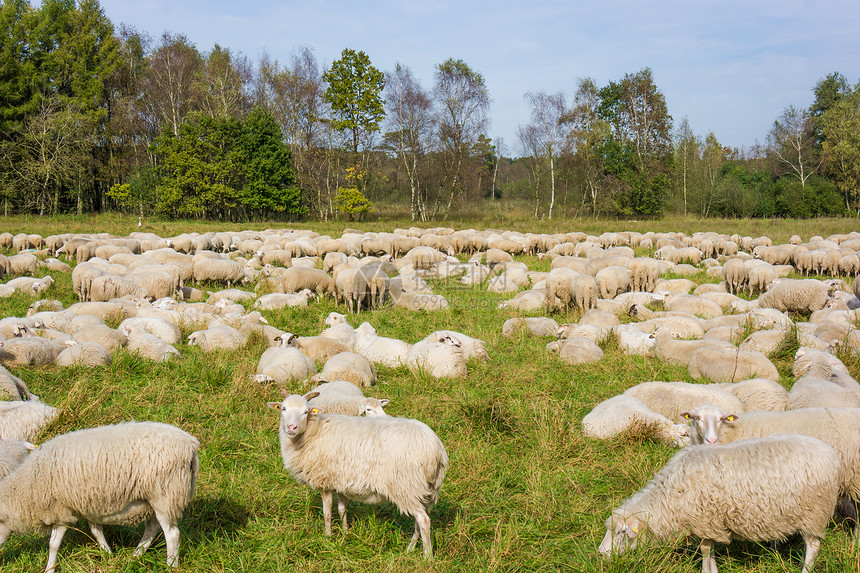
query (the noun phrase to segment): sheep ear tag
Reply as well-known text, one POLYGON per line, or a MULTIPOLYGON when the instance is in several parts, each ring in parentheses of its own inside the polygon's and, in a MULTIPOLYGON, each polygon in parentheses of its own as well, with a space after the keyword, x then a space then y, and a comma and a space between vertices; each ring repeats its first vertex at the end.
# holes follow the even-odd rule
POLYGON ((729 415, 725 417, 725 421, 730 422, 734 422, 739 418, 735 415, 729 415))
POLYGON ((317 408, 312 408, 311 411, 311 413, 315 415, 319 414, 319 409, 317 408))

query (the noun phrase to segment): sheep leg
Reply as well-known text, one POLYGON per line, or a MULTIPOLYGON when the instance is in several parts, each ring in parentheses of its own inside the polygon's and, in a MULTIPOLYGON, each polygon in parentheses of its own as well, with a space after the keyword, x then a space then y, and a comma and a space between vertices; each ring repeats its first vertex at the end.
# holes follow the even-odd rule
POLYGON ((109 554, 113 554, 108 544, 104 534, 102 524, 90 522, 90 529, 94 538, 97 542, 102 550, 103 550, 109 554))
POLYGON ((700 550, 702 557, 702 573, 718 573, 714 551, 715 541, 710 539, 703 539, 700 544, 700 550))
POLYGON ((63 525, 55 525, 51 531, 49 543, 49 557, 47 565, 45 569, 46 573, 53 573, 56 567, 58 551, 64 535, 67 529, 67 527, 63 525))
POLYGON ((810 573, 820 550, 820 540, 818 537, 805 533, 803 535, 806 548, 804 563, 802 570, 802 573, 810 573))
POLYGON ((170 520, 166 515, 156 512, 155 518, 156 518, 163 531, 167 548, 167 564, 174 568, 179 567, 179 551, 180 531, 176 523, 170 520))
POLYGON ((320 490, 322 500, 325 529, 325 536, 332 536, 331 524, 332 510, 332 490, 320 490))
POLYGON ((160 530, 159 521, 153 516, 146 521, 143 535, 134 552, 134 556, 137 557, 141 556, 150 546, 160 530))
POLYGON ((432 560, 432 543, 430 535, 430 520, 429 516, 424 508, 416 511, 414 515, 415 519, 415 531, 406 552, 412 551, 415 547, 420 533, 420 537, 424 548, 424 555, 426 560, 432 560))
POLYGON ((350 501, 346 496, 341 493, 338 493, 338 511, 342 521, 342 528, 345 533, 349 530, 347 519, 347 505, 350 501))

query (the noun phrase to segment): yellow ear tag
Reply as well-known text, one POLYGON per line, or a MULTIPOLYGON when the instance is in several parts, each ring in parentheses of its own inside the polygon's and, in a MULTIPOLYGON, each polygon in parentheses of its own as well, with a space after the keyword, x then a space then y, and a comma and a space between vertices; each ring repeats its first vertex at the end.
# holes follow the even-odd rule
POLYGON ((318 415, 319 411, 317 408, 313 408, 312 411, 312 413, 316 415, 317 413, 318 415))

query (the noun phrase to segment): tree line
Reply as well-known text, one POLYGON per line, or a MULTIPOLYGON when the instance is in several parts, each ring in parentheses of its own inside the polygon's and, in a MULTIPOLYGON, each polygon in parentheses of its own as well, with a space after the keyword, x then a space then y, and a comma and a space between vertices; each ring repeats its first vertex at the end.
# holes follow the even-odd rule
POLYGON ((309 47, 300 48, 283 63, 264 54, 253 64, 247 56, 218 45, 201 52, 186 35, 166 33, 155 39, 128 25, 113 26, 96 0, 45 0, 38 8, 25 0, 3 0, 0 16, 0 182, 4 215, 19 212, 47 214, 116 210, 173 217, 232 219, 361 217, 373 209, 426 221, 475 212, 490 202, 515 206, 538 217, 658 217, 667 213, 733 217, 809 216, 856 214, 860 205, 860 84, 852 86, 840 73, 829 74, 814 86, 814 103, 807 109, 789 107, 776 118, 764 144, 740 149, 722 146, 713 133, 697 136, 685 117, 676 124, 648 67, 602 86, 592 78, 580 79, 569 102, 564 93, 526 92, 531 117, 517 129, 516 142, 489 138, 491 97, 483 75, 458 58, 436 64, 431 86, 423 86, 404 63, 385 73, 375 67, 364 52, 346 48, 339 59, 323 66, 309 47))

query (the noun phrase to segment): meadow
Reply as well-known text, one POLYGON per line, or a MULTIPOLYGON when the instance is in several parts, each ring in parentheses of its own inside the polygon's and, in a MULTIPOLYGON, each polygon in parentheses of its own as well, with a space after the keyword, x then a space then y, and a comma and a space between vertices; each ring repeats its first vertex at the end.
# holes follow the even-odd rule
MULTIPOLYGON (((485 341, 491 360, 469 363, 469 375, 463 379, 437 380, 399 368, 378 367, 380 383, 365 394, 389 398, 388 414, 421 419, 438 433, 451 458, 438 504, 431 512, 435 561, 424 562, 421 551, 405 552, 414 525, 411 517, 399 515, 394 505, 350 504, 350 533, 335 525, 333 537, 324 536, 320 494, 294 481, 283 468, 278 447, 277 415, 265 402, 280 399, 279 386, 254 383, 250 379, 265 343, 257 338, 235 351, 204 354, 196 347, 182 346, 180 360, 156 364, 120 350, 109 367, 92 369, 47 367, 13 369, 43 401, 60 408, 60 416, 45 429, 39 441, 76 429, 131 420, 152 420, 175 424, 199 438, 201 463, 196 496, 181 522, 181 572, 392 571, 475 572, 479 571, 680 572, 699 570, 701 563, 694 538, 674 545, 646 545, 607 562, 596 553, 611 509, 637 490, 674 454, 672 449, 641 436, 623 435, 606 442, 583 437, 580 420, 596 403, 646 380, 691 380, 685 368, 621 353, 611 338, 603 342, 605 360, 593 365, 570 367, 544 349, 549 339, 501 336, 502 323, 513 316, 540 315, 496 308, 498 302, 510 297, 462 286, 457 280, 427 280, 452 305, 448 310, 416 313, 390 306, 348 317, 353 327, 366 320, 382 335, 415 342, 436 329, 456 330, 485 341)), ((492 221, 466 220, 438 223, 455 228, 505 228, 533 232, 638 230, 677 231, 711 230, 769 236, 782 243, 795 232, 804 237, 857 230, 857 220, 773 221, 532 221, 514 218, 492 221)), ((168 571, 162 537, 140 559, 131 556, 143 528, 106 527, 114 555, 101 552, 83 522, 67 534, 60 552, 60 572, 168 571)), ((798 536, 774 549, 765 544, 738 541, 718 548, 717 561, 722 573, 800 571, 804 545, 798 536)), ((165 236, 191 231, 301 227, 338 236, 345 227, 390 231, 411 222, 374 220, 367 223, 265 223, 245 224, 144 221, 141 230, 165 236)), ((0 231, 41 233, 105 231, 122 235, 138 230, 136 217, 96 216, 46 220, 20 217, 0 219, 0 231)), ((849 522, 833 523, 822 545, 816 572, 860 571, 860 551, 849 522)), ((47 537, 14 535, 0 549, 0 571, 39 571, 47 561, 47 537)), ((305 308, 263 313, 272 325, 299 335, 318 334, 329 311, 345 312, 345 307, 325 298, 305 308)), ((66 307, 76 301, 69 274, 52 274, 56 281, 44 297, 60 299, 66 307)), ((790 340, 772 357, 787 388, 792 384, 790 369, 796 342, 790 340)), ((0 317, 24 315, 33 298, 19 295, 0 300, 0 317)), ((533 270, 549 270, 549 261, 518 255, 533 270)), ((855 378, 860 377, 860 359, 842 355, 855 378)), ((559 323, 576 321, 576 312, 554 316, 559 323)), ((299 394, 311 387, 293 384, 286 389, 299 394)), ((691 277, 698 282, 716 280, 701 273, 691 277)))

